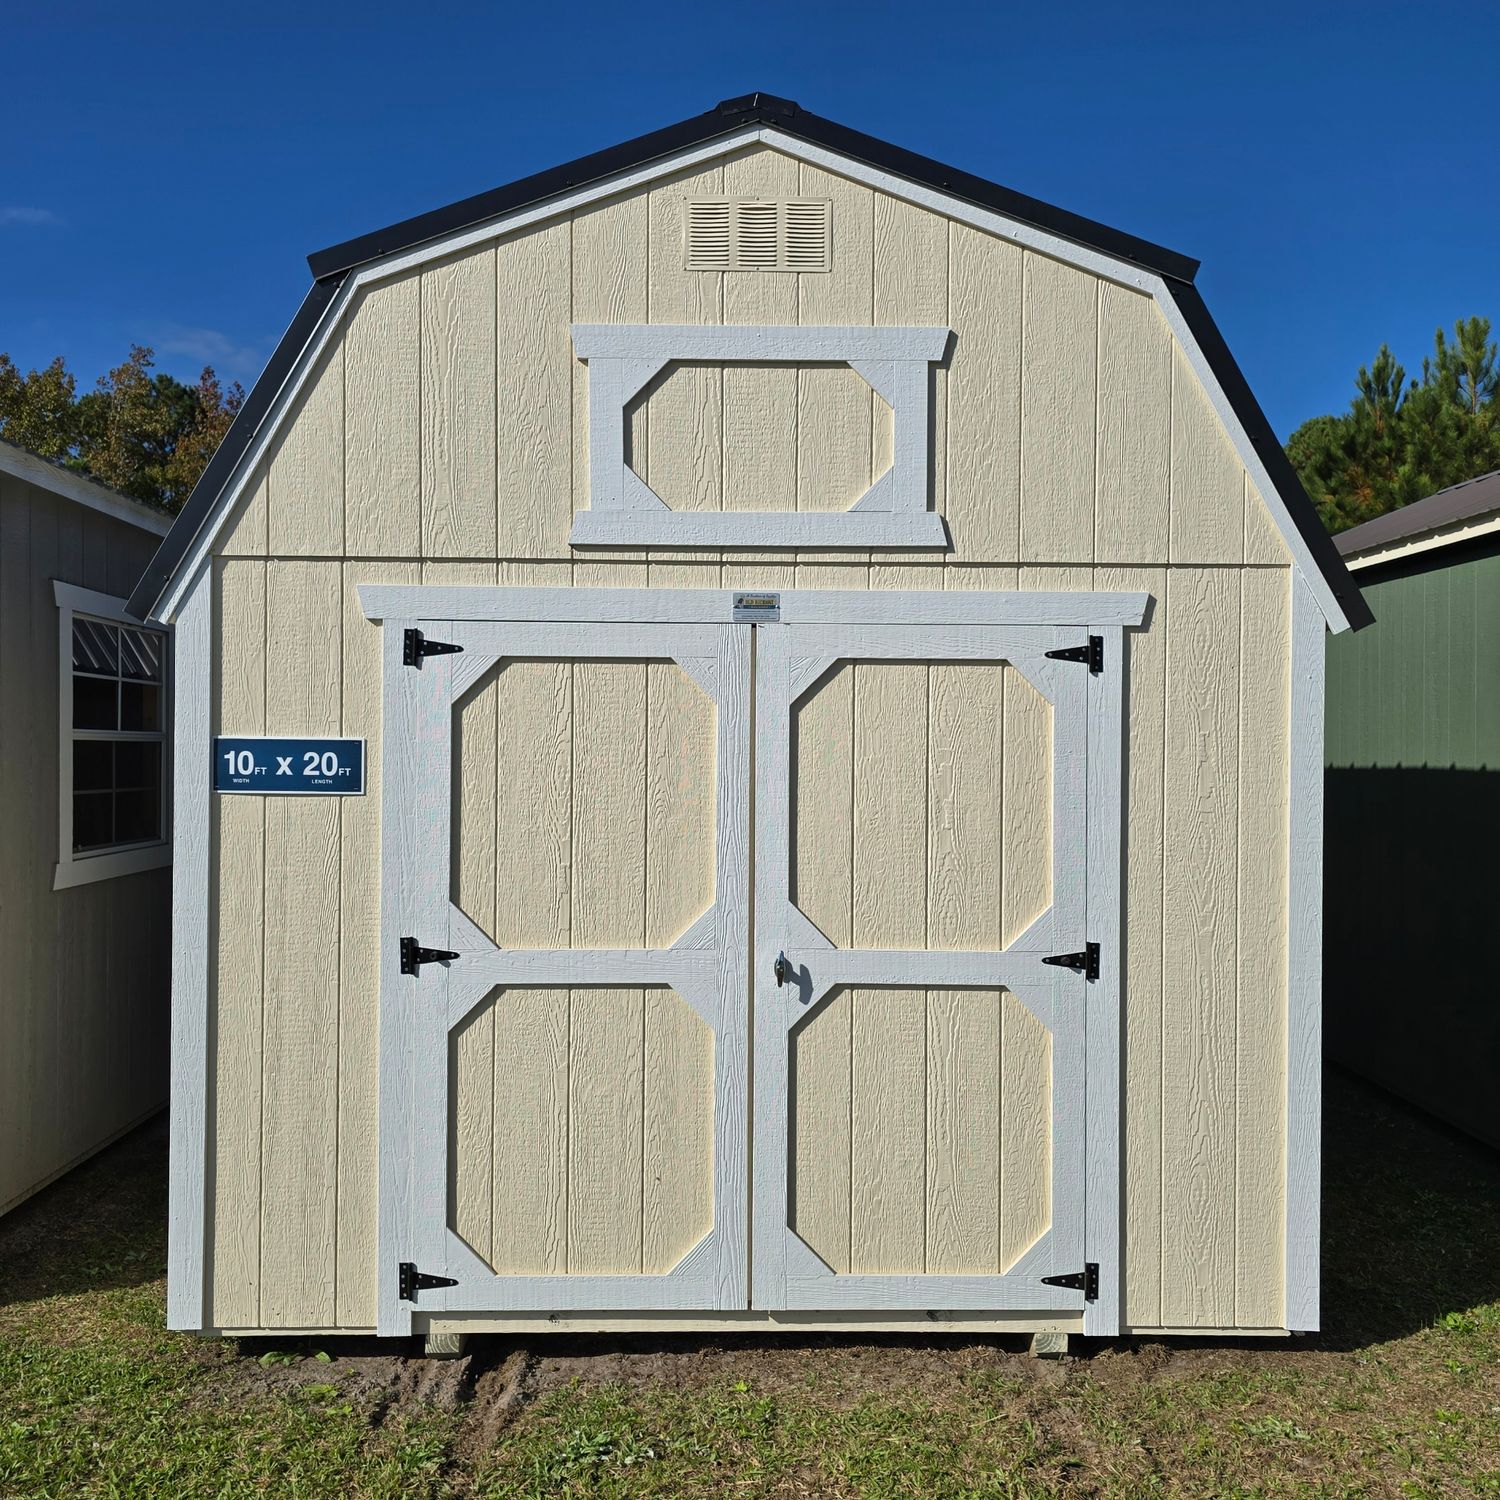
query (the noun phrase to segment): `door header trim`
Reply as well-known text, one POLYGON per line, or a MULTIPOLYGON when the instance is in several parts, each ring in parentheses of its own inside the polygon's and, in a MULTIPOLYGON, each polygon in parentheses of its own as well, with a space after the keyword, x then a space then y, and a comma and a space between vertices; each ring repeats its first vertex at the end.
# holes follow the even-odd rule
MULTIPOLYGON (((367 619, 438 620, 733 624, 735 599, 746 589, 530 588, 359 584, 360 605, 367 619)), ((1140 627, 1151 601, 1146 592, 780 590, 780 623, 1098 626, 1140 627)))

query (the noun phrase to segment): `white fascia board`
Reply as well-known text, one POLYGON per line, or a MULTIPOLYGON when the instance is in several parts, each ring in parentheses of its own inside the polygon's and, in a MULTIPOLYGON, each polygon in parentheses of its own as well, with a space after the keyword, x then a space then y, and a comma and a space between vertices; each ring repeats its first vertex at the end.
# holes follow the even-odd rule
POLYGON ((1469 518, 1444 528, 1378 545, 1365 551, 1344 556, 1345 565, 1353 572, 1398 561, 1500 533, 1500 511, 1469 518))
POLYGON ((1241 460, 1255 482, 1298 572, 1306 581, 1331 632, 1341 633, 1349 623, 1160 275, 907 180, 768 127, 748 127, 486 223, 370 263, 348 277, 298 358, 257 432, 161 601, 157 616, 169 620, 222 525, 360 289, 603 199, 640 187, 758 142, 797 159, 1152 297, 1189 360, 1241 460))
POLYGON ((172 519, 153 508, 9 443, 0 442, 0 471, 33 484, 54 494, 114 519, 161 537, 170 529, 172 519))

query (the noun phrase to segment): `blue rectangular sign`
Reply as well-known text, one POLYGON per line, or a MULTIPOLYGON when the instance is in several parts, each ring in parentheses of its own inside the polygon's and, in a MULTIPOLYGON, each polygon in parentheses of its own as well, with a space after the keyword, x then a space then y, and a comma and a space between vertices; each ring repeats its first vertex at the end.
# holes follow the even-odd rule
POLYGON ((233 793, 316 795, 359 795, 365 792, 365 742, 362 738, 221 736, 214 740, 213 784, 215 791, 233 793))

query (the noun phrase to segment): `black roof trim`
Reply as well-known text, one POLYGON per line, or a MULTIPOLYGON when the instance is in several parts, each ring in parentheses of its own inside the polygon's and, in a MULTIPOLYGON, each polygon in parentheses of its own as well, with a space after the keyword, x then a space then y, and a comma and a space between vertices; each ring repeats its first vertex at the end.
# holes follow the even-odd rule
POLYGON ((311 254, 307 259, 315 280, 340 274, 366 262, 460 232, 532 203, 539 202, 755 124, 767 123, 809 142, 1003 214, 1060 237, 1173 278, 1191 281, 1199 265, 1194 259, 1011 190, 967 172, 905 150, 801 109, 795 102, 764 93, 752 93, 724 101, 703 114, 574 161, 311 254))
POLYGON ((1277 491, 1319 570, 1344 613, 1352 631, 1373 623, 1373 614, 1318 515, 1317 511, 1195 285, 1167 280, 1168 289, 1277 491))
MULTIPOLYGON (((1493 471, 1442 489, 1420 500, 1381 515, 1337 535, 1334 542, 1341 555, 1347 557, 1379 546, 1434 532, 1481 514, 1500 509, 1500 471, 1493 471)), ((1468 539, 1460 536, 1443 545, 1468 539)))
POLYGON ((1192 281, 1199 264, 1195 260, 804 111, 794 102, 761 92, 725 100, 700 116, 308 256, 315 282, 221 446, 131 597, 130 610, 142 618, 150 616, 262 423, 294 363, 349 273, 360 264, 440 238, 760 122, 814 144, 1162 276, 1328 585, 1355 630, 1374 619, 1192 281))
POLYGON ((265 366, 220 445, 130 596, 128 610, 140 619, 150 618, 178 567, 212 513, 222 491, 258 431, 284 381, 343 282, 341 277, 312 286, 293 320, 265 366))

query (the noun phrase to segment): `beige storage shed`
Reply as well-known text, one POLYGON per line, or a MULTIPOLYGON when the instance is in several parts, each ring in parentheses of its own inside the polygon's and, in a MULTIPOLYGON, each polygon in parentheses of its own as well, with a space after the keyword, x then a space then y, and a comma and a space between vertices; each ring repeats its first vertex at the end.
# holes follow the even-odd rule
POLYGON ((167 634, 126 614, 125 601, 169 528, 164 514, 7 442, 0 440, 0 954, 0 1214, 166 1105, 170 919, 170 840, 167 634))
POLYGON ((179 669, 170 1303, 172 1326, 230 1332, 856 1328, 1257 1333, 1317 1327, 1323 638, 1369 617, 1192 285, 1195 262, 754 94, 662 131, 311 257, 314 287, 132 604, 176 628, 179 669))

